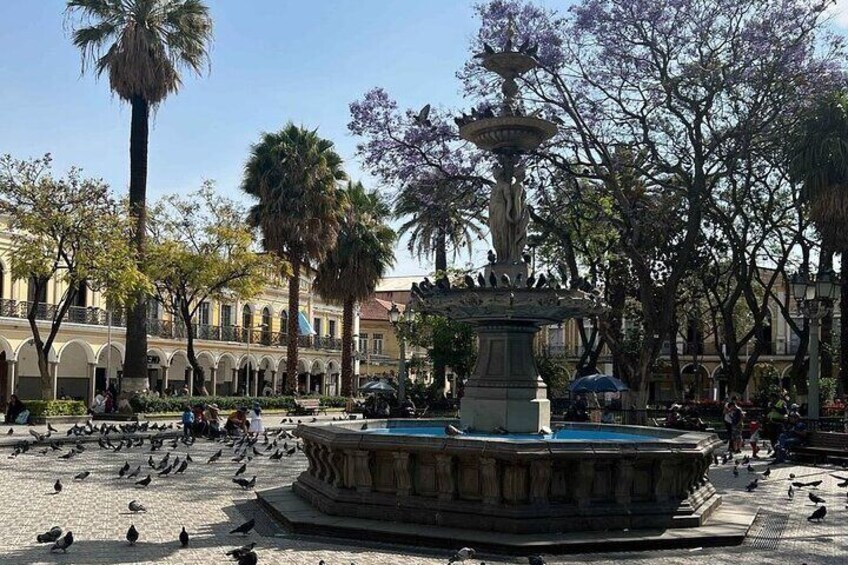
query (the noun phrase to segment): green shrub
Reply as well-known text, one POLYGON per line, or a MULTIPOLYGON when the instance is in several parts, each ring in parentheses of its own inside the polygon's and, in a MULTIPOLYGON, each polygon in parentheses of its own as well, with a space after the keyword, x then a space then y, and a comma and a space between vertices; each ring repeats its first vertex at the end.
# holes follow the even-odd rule
POLYGON ((32 418, 41 418, 51 416, 60 416, 83 415, 87 414, 87 409, 86 405, 83 401, 71 400, 30 400, 25 402, 27 408, 30 412, 32 418))
MULTIPOLYGON (((166 397, 158 397, 151 395, 136 395, 129 400, 134 411, 138 413, 162 413, 181 412, 186 405, 207 404, 215 403, 222 411, 233 410, 241 406, 249 409, 256 401, 263 410, 289 410, 295 407, 294 398, 290 396, 252 397, 220 396, 166 397)), ((322 406, 329 407, 344 407, 347 399, 343 397, 320 397, 322 406)))

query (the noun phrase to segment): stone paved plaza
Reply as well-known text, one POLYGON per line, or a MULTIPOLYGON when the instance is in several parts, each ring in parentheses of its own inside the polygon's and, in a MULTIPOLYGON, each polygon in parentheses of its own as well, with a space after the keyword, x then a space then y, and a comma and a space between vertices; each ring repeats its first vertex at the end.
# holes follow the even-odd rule
MULTIPOLYGON (((260 564, 313 565, 323 559, 327 565, 425 565, 446 563, 455 548, 423 549, 292 535, 273 522, 259 507, 253 491, 244 491, 230 481, 238 466, 227 452, 217 463, 206 464, 206 460, 222 445, 200 440, 188 450, 194 460, 184 476, 155 477, 148 488, 134 487, 133 480, 117 479, 118 470, 126 461, 147 473, 148 446, 118 453, 98 449, 97 443, 89 443, 85 452, 69 460, 58 459, 59 452, 44 455, 31 452, 10 460, 10 442, 26 434, 26 428, 18 427, 14 436, 2 436, 3 455, 0 461, 0 563, 63 563, 86 564, 129 563, 226 563, 225 551, 251 541, 256 541, 260 564), (46 545, 35 544, 35 536, 55 525, 74 531, 76 540, 67 555, 49 553, 46 545), (253 516, 257 519, 257 530, 245 538, 227 532, 253 516), (129 547, 123 537, 132 522, 142 534, 136 547, 129 547), (180 549, 176 538, 183 525, 191 533, 190 548, 180 549), (126 505, 134 498, 148 507, 149 513, 132 515, 126 505), (61 478, 65 488, 59 495, 52 495, 55 479, 61 478), (75 482, 72 476, 87 469, 91 474, 84 482, 75 482)), ((729 464, 711 470, 711 477, 728 505, 759 505, 761 512, 744 544, 740 547, 570 556, 546 556, 547 563, 621 563, 636 564, 719 563, 848 564, 848 516, 846 492, 829 473, 848 476, 848 471, 833 467, 779 466, 751 495, 743 490, 751 477, 745 469, 734 478, 729 464), (824 480, 815 492, 827 501, 828 515, 822 524, 809 523, 806 519, 814 507, 803 489, 791 501, 787 495, 789 473, 803 481, 824 480)), ((288 484, 305 467, 305 458, 299 454, 276 462, 260 456, 248 464, 247 477, 257 476, 258 490, 288 484)), ((482 554, 476 563, 526 563, 526 559, 482 554)), ((152 455, 157 462, 169 448, 168 444, 152 455)), ((187 450, 181 443, 173 453, 183 458, 187 450)), ((755 468, 765 470, 764 463, 755 463, 755 468)))

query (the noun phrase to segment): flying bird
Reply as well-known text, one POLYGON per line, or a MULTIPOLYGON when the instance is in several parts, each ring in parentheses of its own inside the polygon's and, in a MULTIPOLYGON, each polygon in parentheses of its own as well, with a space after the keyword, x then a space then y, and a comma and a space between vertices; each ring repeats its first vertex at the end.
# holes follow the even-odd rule
POLYGON ((179 539, 180 543, 183 548, 187 547, 189 544, 189 536, 185 528, 186 527, 182 527, 182 531, 179 535, 179 539))
POLYGON ((139 532, 132 523, 126 534, 126 538, 130 546, 134 546, 139 538, 139 532))
POLYGON ((429 119, 429 115, 431 108, 431 104, 426 104, 418 113, 415 117, 414 120, 416 124, 428 127, 432 127, 432 123, 429 119))
POLYGON ((232 530, 228 533, 232 534, 241 533, 239 534, 247 535, 255 526, 255 519, 251 518, 251 519, 232 530))
POLYGON ((73 544, 74 538, 72 532, 68 531, 65 536, 57 540, 51 548, 50 550, 51 552, 59 550, 66 554, 68 548, 73 544))

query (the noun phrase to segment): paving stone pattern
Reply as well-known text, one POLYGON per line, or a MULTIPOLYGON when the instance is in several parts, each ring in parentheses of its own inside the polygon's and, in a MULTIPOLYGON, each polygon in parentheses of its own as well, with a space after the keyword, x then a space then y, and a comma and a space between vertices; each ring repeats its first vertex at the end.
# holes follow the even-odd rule
MULTIPOLYGON (((118 470, 127 460, 133 469, 142 464, 142 477, 147 473, 148 446, 118 453, 100 450, 95 443, 89 443, 85 452, 69 460, 58 459, 59 452, 25 454, 13 459, 6 458, 11 448, 2 446, 0 470, 0 563, 21 564, 61 563, 74 564, 195 564, 227 563, 224 551, 255 540, 260 564, 315 565, 322 559, 329 565, 443 565, 456 548, 424 549, 289 534, 262 511, 252 492, 242 490, 230 481, 238 465, 227 451, 218 463, 204 463, 221 446, 204 440, 187 449, 182 443, 173 453, 183 458, 188 451, 194 460, 184 476, 153 477, 153 483, 145 489, 135 487, 132 480, 117 479, 118 470), (67 555, 49 553, 48 546, 35 543, 35 536, 55 525, 72 530, 76 540, 67 555), (257 521, 256 531, 245 537, 227 532, 253 516, 257 521), (131 523, 141 532, 137 546, 129 548, 124 534, 131 523), (181 549, 176 539, 183 525, 191 535, 190 548, 181 549), (131 514, 126 505, 135 498, 150 510, 145 514, 131 514), (91 474, 84 482, 75 482, 72 476, 87 469, 91 474), (65 486, 60 495, 51 494, 57 477, 65 486)), ((760 506, 761 511, 744 545, 733 548, 700 548, 691 550, 555 556, 545 556, 548 564, 591 563, 664 565, 703 563, 848 565, 848 516, 846 492, 829 473, 848 476, 848 471, 835 467, 780 466, 751 494, 743 489, 752 477, 743 469, 738 478, 731 474, 731 464, 712 469, 711 477, 728 505, 760 506), (813 491, 827 500, 828 515, 822 524, 809 523, 806 518, 815 507, 807 498, 807 488, 788 499, 789 473, 804 481, 823 480, 823 484, 813 491)), ((306 467, 301 453, 275 462, 260 456, 249 463, 245 477, 257 476, 257 488, 270 488, 289 483, 306 467)), ((472 563, 525 564, 525 558, 484 555, 472 563)), ((14 436, 2 436, 4 446, 27 432, 19 426, 14 436)), ((167 445, 153 454, 157 462, 170 449, 167 445)), ((754 462, 755 469, 765 470, 765 462, 754 462)))

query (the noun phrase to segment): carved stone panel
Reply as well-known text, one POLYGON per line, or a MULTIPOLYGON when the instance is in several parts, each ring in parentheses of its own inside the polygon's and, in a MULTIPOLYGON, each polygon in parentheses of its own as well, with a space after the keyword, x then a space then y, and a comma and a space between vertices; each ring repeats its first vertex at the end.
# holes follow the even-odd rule
POLYGON ((503 497, 504 501, 511 504, 515 504, 525 502, 528 497, 527 474, 527 468, 521 465, 512 464, 504 465, 503 474, 503 497))
POLYGON ((441 500, 454 500, 456 491, 456 483, 455 470, 452 456, 445 454, 436 454, 436 473, 438 498, 441 500))
POLYGON ((481 491, 483 502, 487 504, 499 504, 501 499, 500 490, 500 480, 498 474, 498 465, 496 459, 489 457, 482 457, 480 461, 481 491))
POLYGON ((548 459, 531 461, 530 470, 530 502, 537 504, 545 504, 549 502, 549 495, 551 483, 552 471, 552 462, 548 459))
POLYGON ((469 458, 459 458, 457 463, 458 471, 458 495, 460 499, 467 500, 481 500, 480 468, 477 460, 469 458))
POLYGON ((414 488, 416 493, 422 496, 433 497, 437 496, 436 473, 436 465, 434 456, 429 454, 422 454, 417 457, 417 461, 414 470, 415 483, 414 488))
POLYGON ((371 492, 373 489, 373 481, 369 461, 369 451, 365 450, 354 450, 354 465, 355 487, 358 492, 371 492))
POLYGON ((410 453, 401 451, 392 453, 393 457, 395 480, 397 487, 397 496, 408 496, 411 494, 412 486, 410 463, 410 453))

